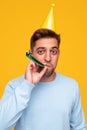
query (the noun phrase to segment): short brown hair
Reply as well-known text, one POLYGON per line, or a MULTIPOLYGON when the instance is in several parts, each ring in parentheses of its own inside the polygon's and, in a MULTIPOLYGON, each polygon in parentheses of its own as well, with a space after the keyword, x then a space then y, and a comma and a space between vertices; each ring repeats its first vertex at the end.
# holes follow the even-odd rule
POLYGON ((49 29, 45 29, 41 28, 41 29, 36 30, 31 37, 30 42, 30 47, 32 50, 35 45, 35 42, 40 39, 43 38, 55 38, 57 40, 58 44, 59 47, 60 43, 60 34, 58 34, 53 31, 49 29))

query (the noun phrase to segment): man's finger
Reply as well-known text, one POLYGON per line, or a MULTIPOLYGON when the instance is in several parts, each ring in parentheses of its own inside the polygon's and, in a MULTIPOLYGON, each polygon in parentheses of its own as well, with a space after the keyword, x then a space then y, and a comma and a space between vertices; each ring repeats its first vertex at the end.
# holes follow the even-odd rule
POLYGON ((48 68, 47 69, 46 65, 40 73, 41 78, 46 72, 48 68))

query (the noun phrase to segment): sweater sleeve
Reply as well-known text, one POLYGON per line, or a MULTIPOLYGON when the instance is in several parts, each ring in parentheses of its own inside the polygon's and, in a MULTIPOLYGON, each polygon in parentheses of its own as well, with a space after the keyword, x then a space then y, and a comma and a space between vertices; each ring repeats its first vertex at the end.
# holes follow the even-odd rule
POLYGON ((70 123, 72 130, 86 130, 85 127, 85 120, 83 111, 81 101, 80 95, 80 91, 78 85, 78 83, 75 89, 74 98, 74 104, 71 115, 70 123))
POLYGON ((4 94, 0 102, 0 130, 9 130, 14 126, 15 126, 16 123, 23 113, 24 109, 28 106, 28 101, 29 103, 31 93, 33 88, 34 88, 34 85, 30 83, 26 80, 24 78, 23 82, 19 83, 21 84, 15 87, 12 87, 15 85, 10 81, 6 87, 5 93, 4 94))

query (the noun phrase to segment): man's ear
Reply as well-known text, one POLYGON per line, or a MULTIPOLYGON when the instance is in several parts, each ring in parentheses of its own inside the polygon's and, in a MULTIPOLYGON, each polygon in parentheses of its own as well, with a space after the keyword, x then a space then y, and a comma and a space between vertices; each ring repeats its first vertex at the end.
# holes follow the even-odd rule
POLYGON ((29 50, 29 51, 32 56, 33 51, 31 50, 29 50))
POLYGON ((60 55, 60 48, 58 51, 58 58, 60 55))

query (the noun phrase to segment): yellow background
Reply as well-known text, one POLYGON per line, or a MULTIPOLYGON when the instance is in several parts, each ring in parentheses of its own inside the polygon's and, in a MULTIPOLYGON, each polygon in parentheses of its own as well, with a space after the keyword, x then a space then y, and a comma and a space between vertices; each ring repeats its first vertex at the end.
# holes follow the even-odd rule
POLYGON ((82 101, 83 107, 85 114, 86 120, 87 122, 87 0, 53 0, 55 1, 49 0, 29 0, 14 0, 16 1, 8 0, 3 0, 1 1, 0 2, 0 97, 2 97, 5 87, 8 81, 25 73, 25 69, 27 65, 28 61, 28 60, 25 56, 25 52, 28 51, 29 47, 29 40, 31 35, 34 30, 38 29, 43 22, 48 13, 49 12, 51 3, 54 2, 56 5, 54 11, 56 28, 57 32, 61 34, 61 48, 60 46, 61 53, 58 66, 57 67, 57 71, 71 77, 75 79, 79 82, 82 101))

